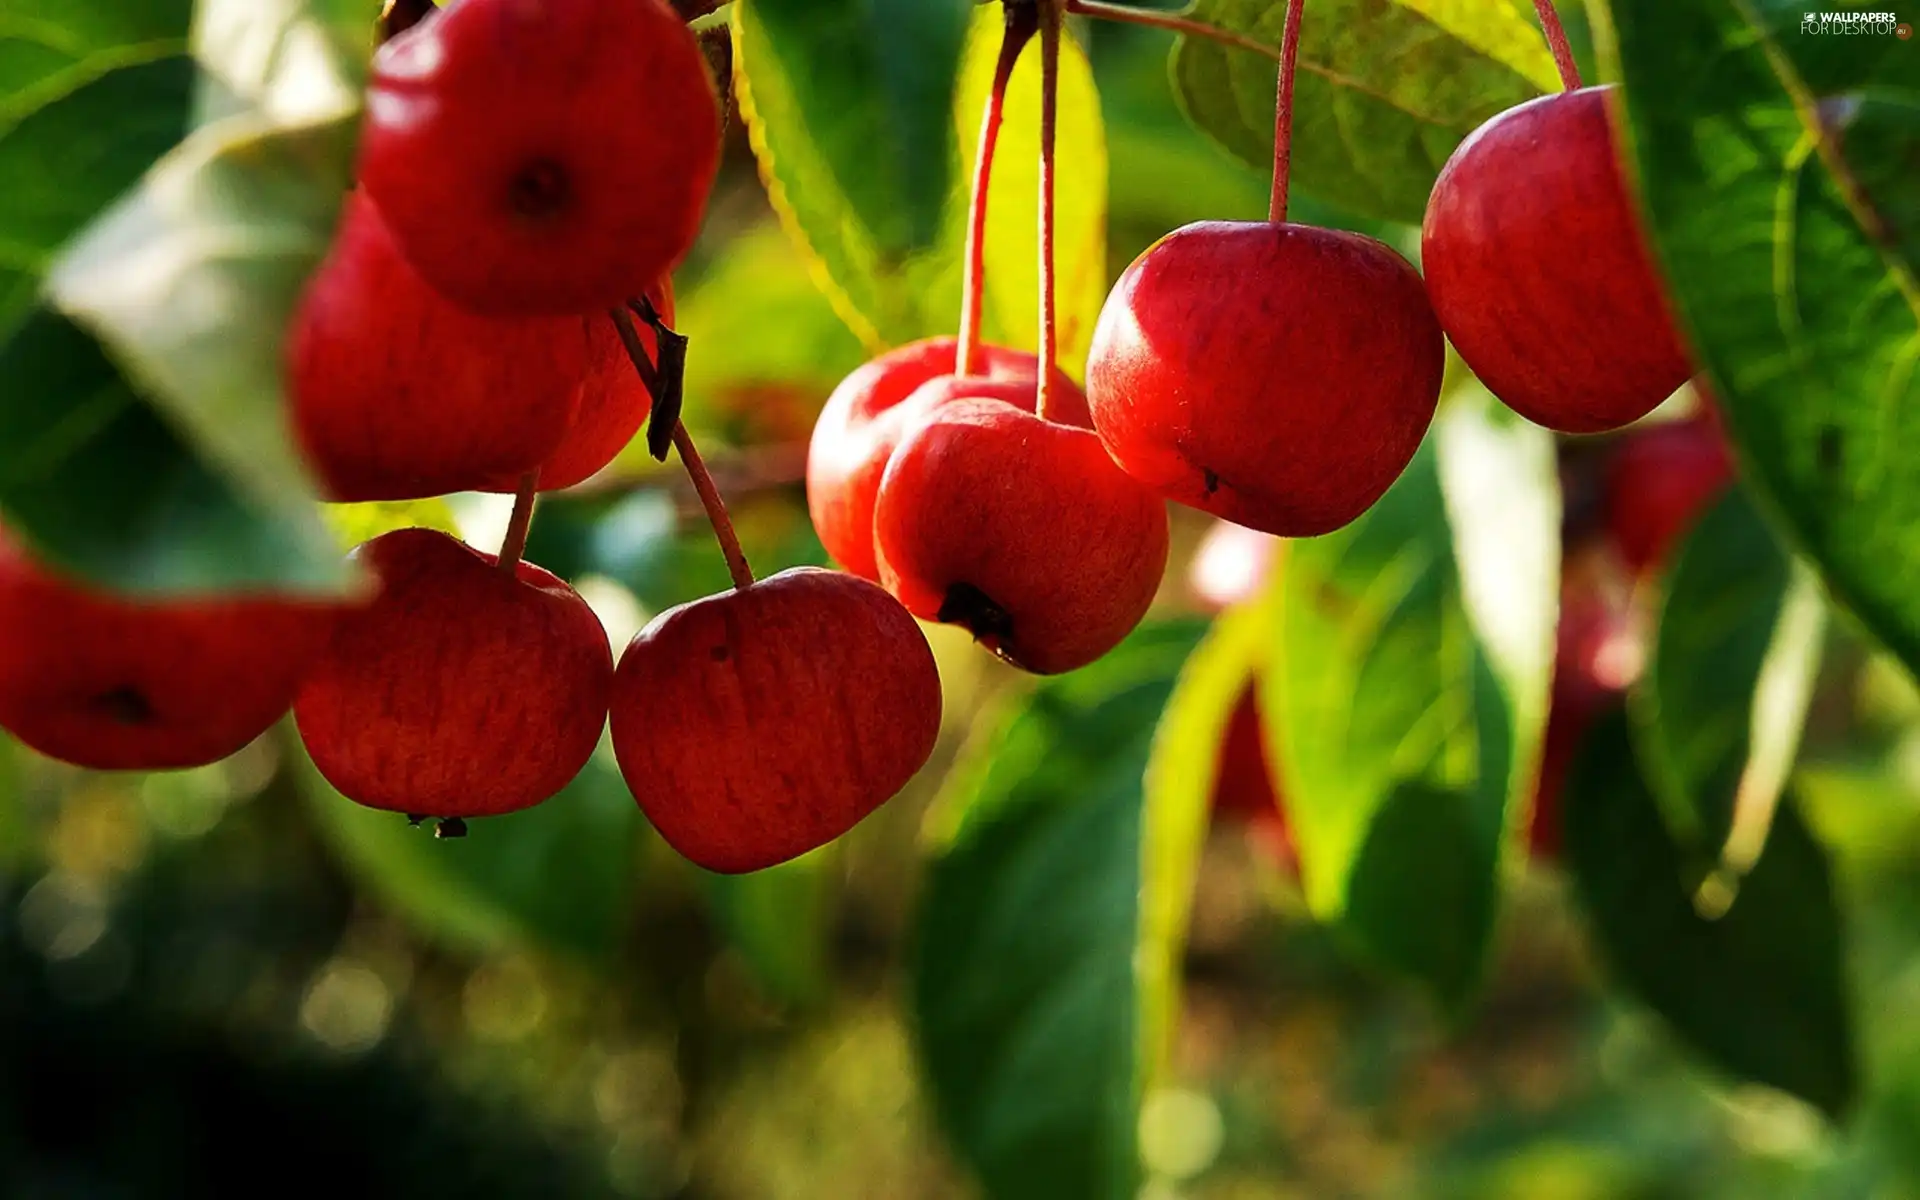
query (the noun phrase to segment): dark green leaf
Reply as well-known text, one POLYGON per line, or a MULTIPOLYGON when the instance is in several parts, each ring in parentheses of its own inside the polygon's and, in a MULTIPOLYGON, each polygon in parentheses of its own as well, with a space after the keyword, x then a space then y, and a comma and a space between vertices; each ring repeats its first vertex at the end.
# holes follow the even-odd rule
MULTIPOLYGON (((1306 8, 1301 27, 1292 134, 1292 176, 1300 190, 1367 215, 1418 225, 1438 170, 1468 133, 1492 116, 1558 85, 1552 59, 1523 6, 1499 0, 1437 5, 1400 0, 1319 0, 1306 8)), ((1190 36, 1177 45, 1171 62, 1176 92, 1193 122, 1233 153, 1258 166, 1271 166, 1277 69, 1272 60, 1190 36)), ((1199 0, 1189 12, 1197 18, 1278 48, 1287 5, 1279 0, 1199 0)))
POLYGON ((115 66, 96 61, 80 64, 44 83, 34 93, 16 94, 0 115, 0 253, 0 331, 29 309, 39 284, 61 246, 106 207, 137 183, 149 165, 177 143, 186 131, 196 72, 182 42, 117 48, 123 54, 101 55, 115 66))
POLYGON ((751 48, 752 78, 763 109, 779 94, 804 123, 814 156, 836 184, 852 214, 871 232, 875 251, 884 258, 897 258, 929 248, 937 238, 952 182, 954 151, 950 117, 953 92, 968 19, 968 5, 960 0, 742 0, 734 14, 751 48))
POLYGON ((1634 694, 1635 738, 1648 779, 1655 784, 1676 840, 1703 866, 1719 856, 1734 826, 1737 807, 1764 820, 1787 782, 1821 656, 1824 608, 1816 590, 1801 577, 1741 489, 1732 490, 1699 520, 1661 586, 1664 594, 1652 659, 1634 694))
MULTIPOLYGON (((892 215, 909 209, 902 185, 862 130, 882 118, 873 111, 888 100, 880 81, 839 61, 822 68, 807 56, 882 15, 836 16, 815 32, 819 5, 775 0, 784 21, 805 10, 795 29, 774 29, 766 0, 741 4, 733 21, 737 95, 773 202, 788 233, 807 251, 838 314, 870 350, 951 331, 958 313, 970 178, 981 108, 1000 45, 1002 22, 998 7, 978 6, 969 24, 964 3, 957 6, 963 40, 938 51, 950 76, 934 140, 959 161, 960 172, 948 172, 931 235, 896 244, 854 200, 864 194, 892 215), (807 72, 821 72, 847 88, 831 108, 817 108, 824 94, 807 72), (796 30, 808 37, 788 42, 796 30)), ((1098 94, 1089 62, 1071 38, 1062 45, 1056 187, 1060 362, 1078 377, 1108 281, 1105 249, 1107 154, 1098 94)), ((1030 350, 1037 338, 1038 268, 1033 239, 1038 206, 1038 52, 1024 54, 1009 87, 985 243, 985 333, 996 342, 1030 350)), ((955 0, 912 0, 928 10, 901 28, 944 27, 955 0)), ((845 62, 864 63, 874 51, 863 45, 841 50, 845 62)), ((907 110, 884 120, 926 123, 931 115, 907 110)), ((874 46, 885 46, 891 33, 872 35, 874 46)), ((836 14, 858 7, 836 0, 836 14)))
POLYGON ((1277 668, 1262 676, 1265 718, 1277 731, 1287 812, 1297 837, 1309 905, 1376 961, 1427 986, 1449 1010, 1459 1011, 1479 985, 1497 909, 1500 855, 1515 807, 1527 802, 1544 723, 1557 579, 1557 495, 1550 438, 1521 422, 1502 419, 1482 392, 1453 402, 1407 473, 1367 514, 1341 532, 1293 544, 1279 579, 1277 668))
POLYGON ((1136 1135, 1143 1076, 1142 938, 1159 898, 1141 895, 1148 853, 1178 852, 1149 837, 1141 789, 1156 722, 1202 626, 1183 624, 1145 628, 1100 664, 1039 685, 957 768, 944 803, 954 829, 930 872, 917 923, 912 976, 917 1042, 937 1111, 954 1145, 996 1199, 1080 1197, 1132 1200, 1139 1174, 1136 1135))
POLYGON ((340 553, 310 512, 293 516, 264 507, 207 466, 131 389, 88 334, 57 313, 37 308, 0 348, 0 376, 8 388, 0 410, 0 506, 12 526, 51 558, 69 569, 133 590, 170 592, 230 590, 287 582, 318 589, 340 575, 340 553))
POLYGON ((643 821, 617 770, 599 753, 567 788, 546 803, 523 812, 471 821, 465 839, 436 840, 431 822, 414 829, 402 815, 363 808, 342 797, 321 778, 289 729, 304 791, 319 831, 347 867, 397 915, 425 933, 472 952, 508 947, 558 950, 601 962, 619 951, 636 882, 643 821))
POLYGON ((1636 764, 1623 713, 1604 717, 1586 736, 1565 795, 1565 858, 1598 946, 1620 985, 1657 1012, 1683 1040, 1724 1070, 1796 1094, 1837 1117, 1853 1103, 1858 1082, 1842 961, 1842 931, 1827 860, 1791 803, 1781 806, 1763 855, 1742 884, 1732 907, 1716 920, 1702 915, 1682 877, 1687 867, 1636 764))
POLYGON ((1662 0, 1611 0, 1611 22, 1598 21, 1601 44, 1625 80, 1631 145, 1656 243, 1684 324, 1713 381, 1748 476, 1765 508, 1811 558, 1834 596, 1913 670, 1920 662, 1920 456, 1920 374, 1914 368, 1920 309, 1912 219, 1920 194, 1912 164, 1920 146, 1915 122, 1888 119, 1920 104, 1912 44, 1892 37, 1801 34, 1800 17, 1820 6, 1776 0, 1675 4, 1662 0), (1842 172, 1818 148, 1823 117, 1840 128, 1842 172), (1867 123, 1853 137, 1844 120, 1855 98, 1872 98, 1867 123))
POLYGON ((117 588, 149 590, 255 587, 338 589, 350 576, 319 522, 285 423, 280 387, 282 335, 300 288, 326 248, 344 185, 373 18, 360 0, 262 5, 246 1, 50 4, 29 0, 0 33, 0 76, 13 88, 0 111, 0 171, 20 182, 0 205, 0 327, 17 322, 2 354, 17 385, 1 417, 18 435, 0 442, 0 501, 10 522, 51 558, 117 588), (44 290, 44 308, 30 312, 32 295, 44 290))

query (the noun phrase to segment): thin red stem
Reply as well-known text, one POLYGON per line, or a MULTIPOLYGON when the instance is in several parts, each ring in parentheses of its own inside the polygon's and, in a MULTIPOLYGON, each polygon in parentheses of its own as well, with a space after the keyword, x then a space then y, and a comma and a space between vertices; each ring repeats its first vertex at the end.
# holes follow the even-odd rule
POLYGON ((1555 61, 1564 89, 1569 91, 1579 89, 1582 85, 1581 76, 1565 31, 1552 0, 1534 0, 1535 7, 1555 61))
POLYGON ((536 469, 523 475, 520 479, 509 524, 497 558, 497 566, 511 577, 517 577, 517 567, 525 551, 537 495, 540 472, 536 469))
MULTIPOLYGON (((753 584, 754 578, 720 492, 682 422, 675 421, 671 437, 722 550, 735 588, 744 589, 753 584)), ((649 360, 630 313, 623 307, 615 307, 609 314, 629 358, 650 394, 657 396, 660 386, 659 373, 656 364, 649 360)))
POLYGON ((673 441, 705 511, 725 557, 734 586, 743 590, 751 586, 755 580, 722 497, 683 423, 676 423, 673 433, 673 441))
POLYGON ((1193 19, 1162 11, 1138 9, 1096 0, 1066 0, 1066 11, 1072 14, 1156 28, 1182 35, 1205 38, 1223 45, 1257 54, 1278 61, 1279 53, 1272 47, 1255 39, 1193 19))
POLYGON ((1275 224, 1283 224, 1287 218, 1290 183, 1291 141, 1294 90, 1299 39, 1305 0, 1288 0, 1283 33, 1277 82, 1274 159, 1269 220, 1275 224))
POLYGON ((982 116, 970 201, 961 315, 959 328, 956 373, 963 377, 975 374, 979 368, 985 277, 985 239, 991 179, 1004 112, 1005 97, 1017 60, 1035 31, 1034 10, 1017 4, 1005 6, 1005 29, 993 81, 982 116))
POLYGON ((1051 405, 1057 358, 1057 333, 1055 235, 1056 203, 1055 171, 1060 43, 1063 17, 1063 0, 1041 0, 1042 7, 1040 32, 1042 55, 1039 196, 1040 356, 1035 414, 1044 420, 1051 419, 1051 405))

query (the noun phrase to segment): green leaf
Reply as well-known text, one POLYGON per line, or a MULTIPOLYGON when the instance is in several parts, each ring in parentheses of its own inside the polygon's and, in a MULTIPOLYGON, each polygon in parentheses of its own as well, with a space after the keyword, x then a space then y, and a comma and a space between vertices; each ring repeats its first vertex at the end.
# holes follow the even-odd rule
POLYGON ((1184 951, 1196 876, 1210 819, 1223 738, 1235 706, 1264 659, 1271 616, 1255 605, 1242 605, 1221 615, 1183 666, 1156 728, 1143 782, 1146 833, 1142 863, 1138 970, 1140 1005, 1138 1095, 1147 1096, 1167 1072, 1178 1015, 1184 951))
POLYGON ((1678 844, 1689 849, 1698 863, 1719 857, 1741 813, 1762 832, 1791 770, 1819 666, 1825 611, 1816 587, 1795 568, 1742 490, 1733 489, 1698 521, 1662 584, 1663 598, 1651 660, 1633 695, 1636 746, 1678 844))
POLYGON ((1308 905, 1378 964, 1425 985, 1450 1011, 1460 1012, 1479 985, 1496 916, 1502 848, 1532 789, 1545 716, 1557 589, 1558 504, 1551 440, 1538 429, 1501 417, 1483 393, 1470 393, 1451 405, 1404 476, 1367 514, 1337 534, 1294 543, 1279 579, 1277 668, 1262 675, 1265 719, 1277 729, 1285 803, 1301 854, 1308 905))
POLYGON ((326 249, 344 187, 374 17, 360 0, 207 0, 190 13, 184 4, 31 3, 8 21, 0 71, 17 87, 0 110, 0 168, 25 169, 33 181, 0 207, 0 327, 16 321, 3 356, 34 368, 6 419, 36 436, 0 446, 0 506, 46 555, 112 586, 133 590, 256 586, 336 591, 351 577, 318 520, 281 403, 281 339, 300 289, 326 249), (56 474, 69 489, 140 460, 156 469, 152 487, 121 481, 108 490, 123 501, 146 492, 190 509, 177 527, 148 511, 117 509, 118 529, 95 513, 71 521, 43 494, 56 474), (171 433, 132 408, 151 404, 171 433), (45 297, 42 312, 27 312, 36 289, 45 297))
POLYGON ((337 856, 396 915, 425 934, 468 952, 488 952, 507 947, 555 950, 603 963, 619 950, 635 888, 643 821, 616 768, 599 752, 569 786, 545 804, 522 812, 472 821, 465 839, 437 840, 429 824, 414 829, 402 815, 360 807, 340 795, 319 775, 289 725, 286 736, 316 828, 337 856))
POLYGON ((743 875, 723 876, 700 871, 702 891, 727 941, 744 959, 763 989, 771 996, 787 1004, 813 1005, 829 994, 831 907, 838 853, 832 845, 776 867, 743 875))
POLYGON ((1624 80, 1632 156, 1642 182, 1651 233, 1684 325, 1714 385, 1748 479, 1766 511, 1814 563, 1833 596, 1912 669, 1920 669, 1920 536, 1920 459, 1907 451, 1920 439, 1920 297, 1913 226, 1888 228, 1888 216, 1910 221, 1920 197, 1911 163, 1920 144, 1915 123, 1886 121, 1883 114, 1920 105, 1911 44, 1892 37, 1801 36, 1798 24, 1808 5, 1775 0, 1677 5, 1660 0, 1616 0, 1595 10, 1599 43, 1624 80), (1832 102, 1849 168, 1837 175, 1817 139, 1823 102, 1832 102), (1851 101, 1867 98, 1879 114, 1854 141, 1844 127, 1851 101))
POLYGON ((197 70, 186 52, 191 0, 90 5, 14 0, 0 24, 0 178, 8 182, 0 192, 0 330, 30 309, 36 288, 62 244, 139 180, 147 167, 185 134, 197 70))
MULTIPOLYGON (((750 0, 735 11, 736 92, 773 202, 787 231, 815 261, 815 274, 840 316, 870 350, 954 330, 958 319, 969 188, 981 112, 1000 44, 1002 22, 998 6, 979 7, 953 47, 956 85, 941 103, 934 140, 957 151, 959 170, 949 174, 933 236, 901 245, 889 244, 849 193, 885 184, 895 210, 909 203, 876 167, 874 146, 860 143, 850 162, 835 158, 843 124, 871 122, 866 110, 887 100, 868 79, 832 108, 818 109, 819 97, 793 75, 811 60, 796 57, 765 15, 766 0, 750 0)), ((1105 247, 1107 160, 1097 87, 1083 50, 1069 39, 1062 45, 1057 170, 1060 359, 1064 370, 1078 378, 1108 282, 1105 247)), ((1031 349, 1037 340, 1038 52, 1024 54, 1011 84, 991 195, 986 253, 986 334, 999 343, 1031 349)))
POLYGON ((944 251, 943 223, 953 185, 950 119, 953 86, 966 28, 965 7, 952 1, 888 3, 892 19, 850 0, 741 0, 732 16, 737 96, 772 198, 791 234, 812 250, 834 285, 842 316, 869 345, 910 340, 926 328, 929 293, 952 282, 955 263, 944 251))
POLYGON ((917 921, 912 973, 917 1044, 937 1112, 955 1148, 998 1200, 1070 1196, 1132 1200, 1140 1175, 1136 1139, 1148 1021, 1142 989, 1166 986, 1167 948, 1142 942, 1169 932, 1156 915, 1183 903, 1171 894, 1191 885, 1192 813, 1173 816, 1170 803, 1143 803, 1142 788, 1159 715, 1204 627, 1182 623, 1143 628, 1105 660, 1082 671, 1038 684, 958 765, 941 803, 946 841, 930 870, 917 921), (1171 837, 1160 838, 1160 820, 1170 821, 1171 837))
POLYGON ((1842 958, 1842 930, 1826 856, 1791 804, 1782 806, 1763 854, 1743 882, 1730 910, 1715 920, 1701 914, 1686 883, 1683 853, 1667 831, 1654 795, 1637 770, 1625 716, 1616 712, 1600 720, 1586 736, 1565 793, 1566 858, 1593 936, 1618 983, 1661 1016, 1675 1033, 1711 1062, 1737 1076, 1791 1091, 1837 1118, 1851 1106, 1858 1085, 1842 958))
MULTIPOLYGON (((1366 215, 1418 225, 1437 174, 1461 139, 1492 116, 1559 85, 1550 54, 1524 3, 1502 0, 1317 0, 1303 16, 1297 62, 1291 154, 1293 180, 1306 193, 1366 215)), ((1235 154, 1258 166, 1271 167, 1277 69, 1271 59, 1188 36, 1175 47, 1171 65, 1176 91, 1191 121, 1235 154)), ((1278 48, 1287 5, 1281 0, 1197 0, 1189 15, 1278 48)))
POLYGON ((967 20, 967 5, 950 0, 742 0, 733 18, 752 54, 747 60, 762 113, 775 104, 804 121, 808 148, 850 214, 870 234, 874 250, 884 259, 899 259, 935 244, 953 179, 948 117, 967 20))
POLYGON ((216 591, 285 583, 316 588, 330 586, 341 573, 340 554, 310 513, 289 514, 264 507, 210 467, 133 392, 92 338, 60 314, 38 308, 0 347, 0 375, 9 389, 0 409, 0 505, 11 528, 65 568, 135 591, 216 591))

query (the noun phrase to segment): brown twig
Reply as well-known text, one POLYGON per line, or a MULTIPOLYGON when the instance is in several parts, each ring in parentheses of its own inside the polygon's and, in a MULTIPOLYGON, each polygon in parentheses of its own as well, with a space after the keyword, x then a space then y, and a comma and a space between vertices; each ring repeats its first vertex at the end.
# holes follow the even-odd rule
POLYGON ((1097 0, 1066 0, 1066 11, 1071 14, 1156 28, 1182 35, 1204 38, 1229 47, 1257 54, 1276 61, 1281 58, 1278 50, 1255 39, 1197 20, 1158 10, 1139 9, 1097 0))
MULTIPOLYGON (((721 495, 684 426, 676 417, 672 426, 671 443, 679 452, 683 465, 704 508, 727 562, 730 575, 737 588, 744 589, 752 585, 754 578, 721 495)), ((657 406, 661 397, 662 374, 647 354, 628 310, 615 307, 609 314, 629 358, 657 406)))

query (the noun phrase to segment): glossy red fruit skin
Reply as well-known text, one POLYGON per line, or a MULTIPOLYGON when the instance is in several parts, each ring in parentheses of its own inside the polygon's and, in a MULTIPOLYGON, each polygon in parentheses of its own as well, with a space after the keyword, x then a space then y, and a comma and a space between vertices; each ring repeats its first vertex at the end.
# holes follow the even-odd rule
POLYGON ((43 568, 0 532, 0 725, 40 754, 95 770, 158 771, 207 765, 241 750, 286 713, 305 674, 326 648, 343 606, 275 597, 134 599, 105 593, 43 568))
POLYGON ((719 163, 720 123, 715 87, 694 35, 662 0, 461 0, 384 45, 375 57, 360 148, 359 177, 385 210, 405 255, 439 291, 476 312, 514 315, 599 313, 637 295, 681 260, 695 239, 719 163))
POLYGON ((381 593, 372 606, 344 621, 293 705, 297 726, 317 769, 340 793, 366 807, 438 818, 470 818, 510 813, 540 803, 564 788, 589 760, 605 724, 614 659, 604 628, 587 604, 563 581, 524 560, 510 579, 495 559, 435 530, 403 529, 368 542, 356 553, 381 582, 381 593))
POLYGON ((308 285, 292 327, 286 360, 293 426, 327 497, 340 501, 399 501, 474 489, 495 478, 518 478, 557 452, 574 421, 592 340, 582 318, 493 319, 466 312, 435 292, 400 256, 378 208, 361 192, 350 197, 330 255, 308 285))
POLYGON ((1623 563, 1637 576, 1659 570, 1681 537, 1688 531, 1710 503, 1732 484, 1735 471, 1728 446, 1715 423, 1710 419, 1697 417, 1625 433, 1607 464, 1604 485, 1607 524, 1610 537, 1623 563))
POLYGON ((1617 429, 1649 413, 1685 383, 1693 372, 1650 251, 1613 136, 1611 85, 1542 96, 1494 117, 1460 144, 1436 181, 1423 222, 1422 264, 1435 312, 1461 357, 1495 396, 1530 421, 1569 434, 1617 429))
MULTIPOLYGON (((920 412, 902 408, 907 399, 934 379, 954 375, 958 341, 950 336, 912 342, 879 356, 850 374, 832 393, 817 420, 810 443, 806 479, 809 510, 816 531, 829 555, 847 570, 876 583, 880 577, 873 544, 873 513, 879 485, 891 454, 920 412)), ((1033 354, 983 345, 979 374, 987 379, 1034 384, 1038 378, 1038 360, 1033 354)), ((1055 390, 1061 402, 1057 419, 1089 428, 1083 392, 1063 375, 1055 375, 1055 390)), ((1036 389, 1027 387, 1023 402, 1031 410, 1036 389)))
POLYGON ((1434 417, 1444 365, 1444 342, 1417 272, 1387 245, 1356 234, 1291 224, 1200 222, 1171 233, 1135 259, 1109 295, 1094 334, 1088 369, 1088 395, 1094 424, 1112 456, 1128 473, 1168 498, 1249 528, 1282 536, 1314 536, 1345 526, 1372 505, 1409 464, 1434 417))
MULTIPOLYGON (((573 417, 559 447, 541 464, 537 489, 543 492, 572 488, 600 473, 637 437, 650 412, 651 398, 610 319, 587 317, 588 365, 579 386, 573 417)), ((670 280, 663 279, 646 293, 669 328, 675 320, 674 296, 670 280)), ((512 493, 518 490, 521 476, 499 476, 474 490, 512 493)), ((658 356, 657 335, 649 325, 635 321, 637 332, 649 356, 658 356)))
POLYGON ((850 575, 803 567, 783 572, 746 587, 666 611, 634 638, 621 657, 612 697, 612 741, 623 775, 644 813, 673 849, 706 870, 729 874, 757 871, 787 861, 842 836, 906 785, 932 754, 941 721, 941 687, 931 650, 912 617, 879 587, 850 575))
POLYGON ((1153 600, 1166 566, 1169 537, 1164 503, 1116 468, 1092 432, 1043 420, 1003 395, 1031 385, 967 380, 975 398, 949 398, 920 421, 894 451, 879 489, 875 513, 875 542, 883 583, 915 616, 964 625, 985 646, 1014 665, 1037 674, 1057 674, 1088 665, 1113 648, 1138 624, 1153 600))

